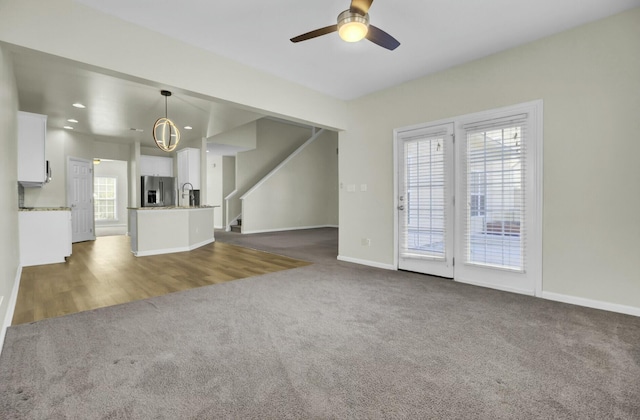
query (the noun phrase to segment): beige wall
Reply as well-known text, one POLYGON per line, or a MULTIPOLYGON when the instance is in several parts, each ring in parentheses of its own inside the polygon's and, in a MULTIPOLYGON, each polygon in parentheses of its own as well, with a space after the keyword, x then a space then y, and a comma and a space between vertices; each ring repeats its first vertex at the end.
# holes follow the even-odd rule
MULTIPOLYGON (((11 297, 14 290, 14 283, 18 273, 19 263, 18 208, 17 159, 17 120, 18 102, 17 89, 13 71, 12 62, 7 54, 0 45, 0 147, 2 151, 0 155, 0 204, 0 296, 2 300, 0 304, 0 326, 9 325, 11 320, 6 317, 11 297)), ((0 331, 0 347, 4 338, 5 331, 3 327, 0 331)))
POLYGON ((368 96, 349 103, 349 129, 340 134, 340 180, 343 185, 368 183, 368 192, 348 193, 342 188, 340 198, 340 255, 385 264, 393 264, 394 219, 392 131, 396 128, 539 99, 544 101, 543 291, 640 308, 640 192, 640 166, 637 162, 640 149, 640 9, 628 12, 368 96), (371 238, 371 247, 364 247, 359 243, 362 237, 371 238))
POLYGON ((337 226, 338 202, 337 132, 326 131, 309 144, 262 183, 259 188, 247 194, 243 200, 243 233, 307 228, 325 226, 337 226))

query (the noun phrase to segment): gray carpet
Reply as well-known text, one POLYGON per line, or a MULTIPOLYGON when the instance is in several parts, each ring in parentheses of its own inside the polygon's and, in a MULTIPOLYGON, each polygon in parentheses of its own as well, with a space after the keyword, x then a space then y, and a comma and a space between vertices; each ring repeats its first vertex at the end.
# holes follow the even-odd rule
POLYGON ((218 239, 296 256, 303 250, 317 263, 309 266, 9 328, 0 363, 0 419, 137 419, 300 418, 567 419, 640 419, 640 318, 599 311, 470 286, 418 274, 380 270, 335 261, 336 233, 332 228, 306 232, 236 236, 221 234, 218 239))

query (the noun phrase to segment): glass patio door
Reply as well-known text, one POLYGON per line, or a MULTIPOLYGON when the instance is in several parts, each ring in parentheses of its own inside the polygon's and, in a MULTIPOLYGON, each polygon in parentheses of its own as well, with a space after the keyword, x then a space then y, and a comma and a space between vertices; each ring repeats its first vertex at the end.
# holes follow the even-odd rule
POLYGON ((453 124, 446 124, 397 132, 398 190, 397 204, 399 237, 398 242, 398 265, 400 269, 453 278, 453 223, 454 219, 453 206, 453 124))
POLYGON ((453 118, 451 123, 415 126, 397 129, 395 133, 396 169, 397 268, 450 278, 457 281, 530 295, 541 294, 542 285, 542 100, 453 118))

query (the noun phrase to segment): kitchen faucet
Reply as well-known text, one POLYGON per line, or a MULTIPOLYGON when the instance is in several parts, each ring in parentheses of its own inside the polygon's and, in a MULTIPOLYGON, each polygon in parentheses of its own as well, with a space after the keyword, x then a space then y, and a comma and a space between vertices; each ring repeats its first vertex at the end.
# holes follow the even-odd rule
POLYGON ((185 188, 188 184, 191 188, 191 190, 189 193, 189 206, 192 206, 194 201, 195 201, 195 197, 193 193, 194 188, 192 184, 188 182, 182 185, 182 195, 183 201, 186 196, 185 192, 185 188))

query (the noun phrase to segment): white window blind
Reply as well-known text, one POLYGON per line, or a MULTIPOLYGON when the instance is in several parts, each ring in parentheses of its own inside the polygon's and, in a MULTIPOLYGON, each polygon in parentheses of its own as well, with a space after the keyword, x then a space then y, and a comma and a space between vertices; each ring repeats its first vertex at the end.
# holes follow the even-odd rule
POLYGON ((94 177, 94 206, 95 220, 100 221, 112 221, 117 220, 116 201, 116 183, 117 179, 114 177, 94 177))
POLYGON ((526 226, 524 225, 525 215, 524 189, 527 115, 522 114, 509 117, 472 123, 464 125, 466 145, 461 148, 463 153, 463 169, 462 190, 466 198, 466 216, 464 220, 465 260, 466 264, 491 266, 524 272, 526 226))
POLYGON ((402 256, 419 256, 440 259, 445 259, 445 233, 446 221, 445 196, 447 198, 445 180, 445 145, 444 137, 446 133, 442 132, 410 137, 403 137, 404 145, 404 165, 402 201, 405 210, 401 214, 400 244, 402 256))

